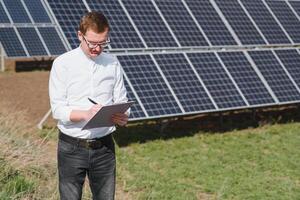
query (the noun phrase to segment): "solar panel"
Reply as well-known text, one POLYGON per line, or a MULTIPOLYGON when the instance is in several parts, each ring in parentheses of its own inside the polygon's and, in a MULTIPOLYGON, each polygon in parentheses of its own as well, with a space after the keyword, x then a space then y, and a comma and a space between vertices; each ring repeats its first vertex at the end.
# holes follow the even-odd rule
POLYGON ((0 4, 0 23, 10 23, 9 19, 1 3, 0 4))
POLYGON ((185 0, 185 1, 200 25, 213 46, 232 45, 237 45, 236 41, 234 39, 224 24, 222 20, 209 1, 205 0, 185 0))
POLYGON ((0 40, 6 53, 8 57, 26 56, 26 54, 13 28, 0 28, 0 40))
POLYGON ((42 37, 45 42, 46 45, 49 50, 51 55, 59 55, 65 52, 66 52, 66 48, 64 47, 63 43, 60 38, 57 32, 54 27, 39 27, 38 29, 42 37))
POLYGON ((289 73, 292 77, 295 82, 296 82, 298 87, 300 87, 300 56, 298 51, 294 49, 290 49, 288 50, 275 50, 275 52, 282 62, 289 73))
POLYGON ((157 69, 154 62, 149 55, 126 55, 122 56, 117 56, 124 70, 141 101, 149 116, 156 116, 173 115, 182 113, 179 106, 171 92, 168 88, 163 78, 157 69))
POLYGON ((246 106, 246 104, 244 101, 228 75, 217 58, 214 53, 189 53, 188 56, 211 95, 215 101, 219 108, 230 108, 246 106))
POLYGON ((252 1, 246 0, 242 0, 242 2, 245 7, 253 19, 264 35, 270 44, 287 44, 291 43, 288 38, 283 31, 267 8, 261 0, 250 0, 252 1))
POLYGON ((299 101, 300 99, 300 95, 296 88, 291 81, 276 58, 273 54, 272 51, 249 51, 249 53, 258 68, 266 80, 276 96, 280 102, 284 102, 299 101))
POLYGON ((300 43, 300 22, 297 17, 296 17, 292 11, 288 6, 285 1, 272 1, 266 0, 266 2, 269 6, 278 19, 289 35, 295 43, 300 43))
POLYGON ((250 105, 258 105, 275 103, 272 97, 257 74, 254 70, 249 62, 243 53, 244 52, 219 52, 218 54, 233 78, 241 90, 250 105))
POLYGON ((183 107, 186 112, 197 112, 207 110, 211 110, 215 109, 213 104, 200 82, 187 60, 185 58, 183 54, 158 54, 153 56, 158 64, 171 86, 183 107))
POLYGON ((156 3, 171 28, 181 45, 182 46, 209 46, 209 45, 200 30, 197 26, 188 12, 181 1, 175 0, 155 0, 156 3))
POLYGON ((3 0, 4 3, 14 23, 31 23, 31 21, 24 7, 21 2, 22 1, 10 0, 3 0))
POLYGON ((131 110, 130 120, 166 117, 215 111, 269 105, 274 105, 278 103, 292 103, 300 101, 300 52, 294 48, 279 48, 275 50, 251 50, 237 51, 234 46, 241 45, 261 46, 272 44, 291 46, 300 41, 300 1, 254 0, 143 0, 44 0, 0 0, 0 40, 8 57, 44 56, 59 55, 65 52, 69 46, 76 48, 80 44, 77 35, 78 27, 81 17, 89 10, 98 10, 103 12, 109 20, 111 30, 110 35, 111 40, 110 49, 112 54, 116 54, 125 72, 125 86, 127 90, 129 100, 136 101, 131 110), (217 51, 213 47, 224 48, 224 51, 217 51), (289 3, 299 15, 298 17, 290 7, 289 3), (198 47, 207 47, 209 51, 203 49, 198 47), (67 41, 61 35, 65 34, 67 41))
POLYGON ((146 43, 148 47, 178 47, 178 46, 170 31, 169 31, 164 22, 155 8, 151 1, 129 0, 123 1, 123 3, 130 15, 146 43))
POLYGON ((296 0, 297 1, 293 0, 289 0, 288 2, 292 7, 294 9, 298 16, 300 16, 300 2, 296 0))
POLYGON ((36 31, 34 28, 21 27, 17 29, 27 49, 30 56, 38 56, 47 55, 47 53, 36 31))
POLYGON ((118 48, 145 48, 145 47, 142 42, 130 21, 129 20, 125 12, 117 0, 87 0, 87 2, 91 10, 95 10, 102 11, 108 19, 110 26, 111 29, 110 34, 111 41, 111 46, 113 49, 118 48))
POLYGON ((215 0, 215 1, 222 12, 225 16, 228 22, 231 26, 237 35, 243 45, 261 45, 266 44, 262 37, 251 21, 243 10, 238 1, 234 0, 215 0))
POLYGON ((133 92, 129 86, 128 82, 125 79, 124 81, 127 92, 127 96, 130 101, 134 101, 135 102, 131 108, 130 113, 130 118, 132 119, 136 119, 145 118, 146 116, 142 109, 133 92))
POLYGON ((31 15, 35 23, 51 23, 51 21, 41 1, 39 0, 23 0, 31 15))
POLYGON ((78 47, 79 43, 79 41, 77 35, 78 28, 79 22, 82 16, 88 11, 84 4, 81 0, 72 0, 72 3, 68 0, 48 0, 48 2, 53 12, 69 42, 72 48, 74 48, 78 47))

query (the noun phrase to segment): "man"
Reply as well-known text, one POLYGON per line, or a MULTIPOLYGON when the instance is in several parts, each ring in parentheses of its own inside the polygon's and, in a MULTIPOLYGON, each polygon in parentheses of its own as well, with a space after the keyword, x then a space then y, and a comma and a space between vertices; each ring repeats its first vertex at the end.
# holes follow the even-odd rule
MULTIPOLYGON (((51 70, 49 84, 49 93, 52 112, 54 118, 58 120, 59 137, 58 148, 58 156, 59 190, 61 199, 73 200, 81 199, 82 193, 82 189, 86 175, 88 176, 93 198, 98 200, 103 199, 107 200, 114 199, 115 187, 115 151, 112 136, 115 127, 109 127, 97 128, 86 130, 80 130, 90 118, 104 105, 115 103, 126 102, 126 90, 124 86, 122 70, 120 65, 116 58, 106 53, 102 52, 109 42, 109 25, 107 20, 103 14, 99 12, 90 12, 81 18, 78 34, 80 42, 79 47, 64 54, 55 59, 51 70), (94 104, 88 100, 89 97, 99 104, 94 104)), ((128 114, 119 113, 112 116, 112 120, 116 125, 125 126, 128 120, 128 114)))

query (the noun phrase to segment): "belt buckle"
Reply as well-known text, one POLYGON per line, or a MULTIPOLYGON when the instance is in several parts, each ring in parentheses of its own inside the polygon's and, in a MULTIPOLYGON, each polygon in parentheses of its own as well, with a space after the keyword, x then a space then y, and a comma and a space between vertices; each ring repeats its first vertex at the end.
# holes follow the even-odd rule
POLYGON ((86 141, 86 147, 89 148, 93 148, 93 142, 97 141, 94 139, 89 139, 87 140, 86 141))

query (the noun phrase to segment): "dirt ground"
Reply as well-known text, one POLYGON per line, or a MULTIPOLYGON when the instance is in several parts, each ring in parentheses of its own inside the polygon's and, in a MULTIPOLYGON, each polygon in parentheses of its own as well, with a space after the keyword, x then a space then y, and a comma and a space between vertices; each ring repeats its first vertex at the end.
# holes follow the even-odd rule
MULTIPOLYGON (((27 119, 29 123, 38 124, 43 117, 48 111, 50 108, 48 93, 48 87, 49 71, 35 71, 31 72, 10 72, 0 73, 0 99, 1 105, 7 105, 9 110, 11 110, 11 112, 22 111, 22 113, 25 113, 25 119, 27 119)), ((51 126, 55 125, 55 122, 50 115, 45 124, 51 126)))
MULTIPOLYGON (((10 72, 0 73, 0 112, 4 109, 10 112, 15 112, 22 111, 19 113, 25 113, 24 119, 28 122, 28 126, 35 127, 40 121, 50 108, 48 93, 48 87, 49 71, 34 71, 32 72, 10 72), (1 106, 5 106, 5 109, 1 107, 1 106)), ((46 163, 56 162, 52 160, 56 158, 56 142, 49 140, 43 145, 47 150, 47 156, 44 156, 45 161, 39 160, 40 163, 46 163)), ((117 195, 116 199, 131 199, 129 194, 127 192, 123 192, 121 184, 117 184, 116 195, 117 195)), ((49 127, 53 127, 56 125, 56 121, 53 120, 51 114, 46 121, 45 125, 49 127)))

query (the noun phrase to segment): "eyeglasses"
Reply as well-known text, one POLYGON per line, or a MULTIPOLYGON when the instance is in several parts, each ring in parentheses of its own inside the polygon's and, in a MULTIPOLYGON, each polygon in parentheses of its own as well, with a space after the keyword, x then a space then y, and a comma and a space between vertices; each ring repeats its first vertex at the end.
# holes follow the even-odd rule
POLYGON ((87 45, 90 49, 94 49, 99 46, 102 48, 103 48, 107 47, 110 42, 110 38, 106 38, 108 39, 104 42, 100 42, 95 44, 94 42, 94 44, 90 42, 82 35, 83 38, 87 45))

